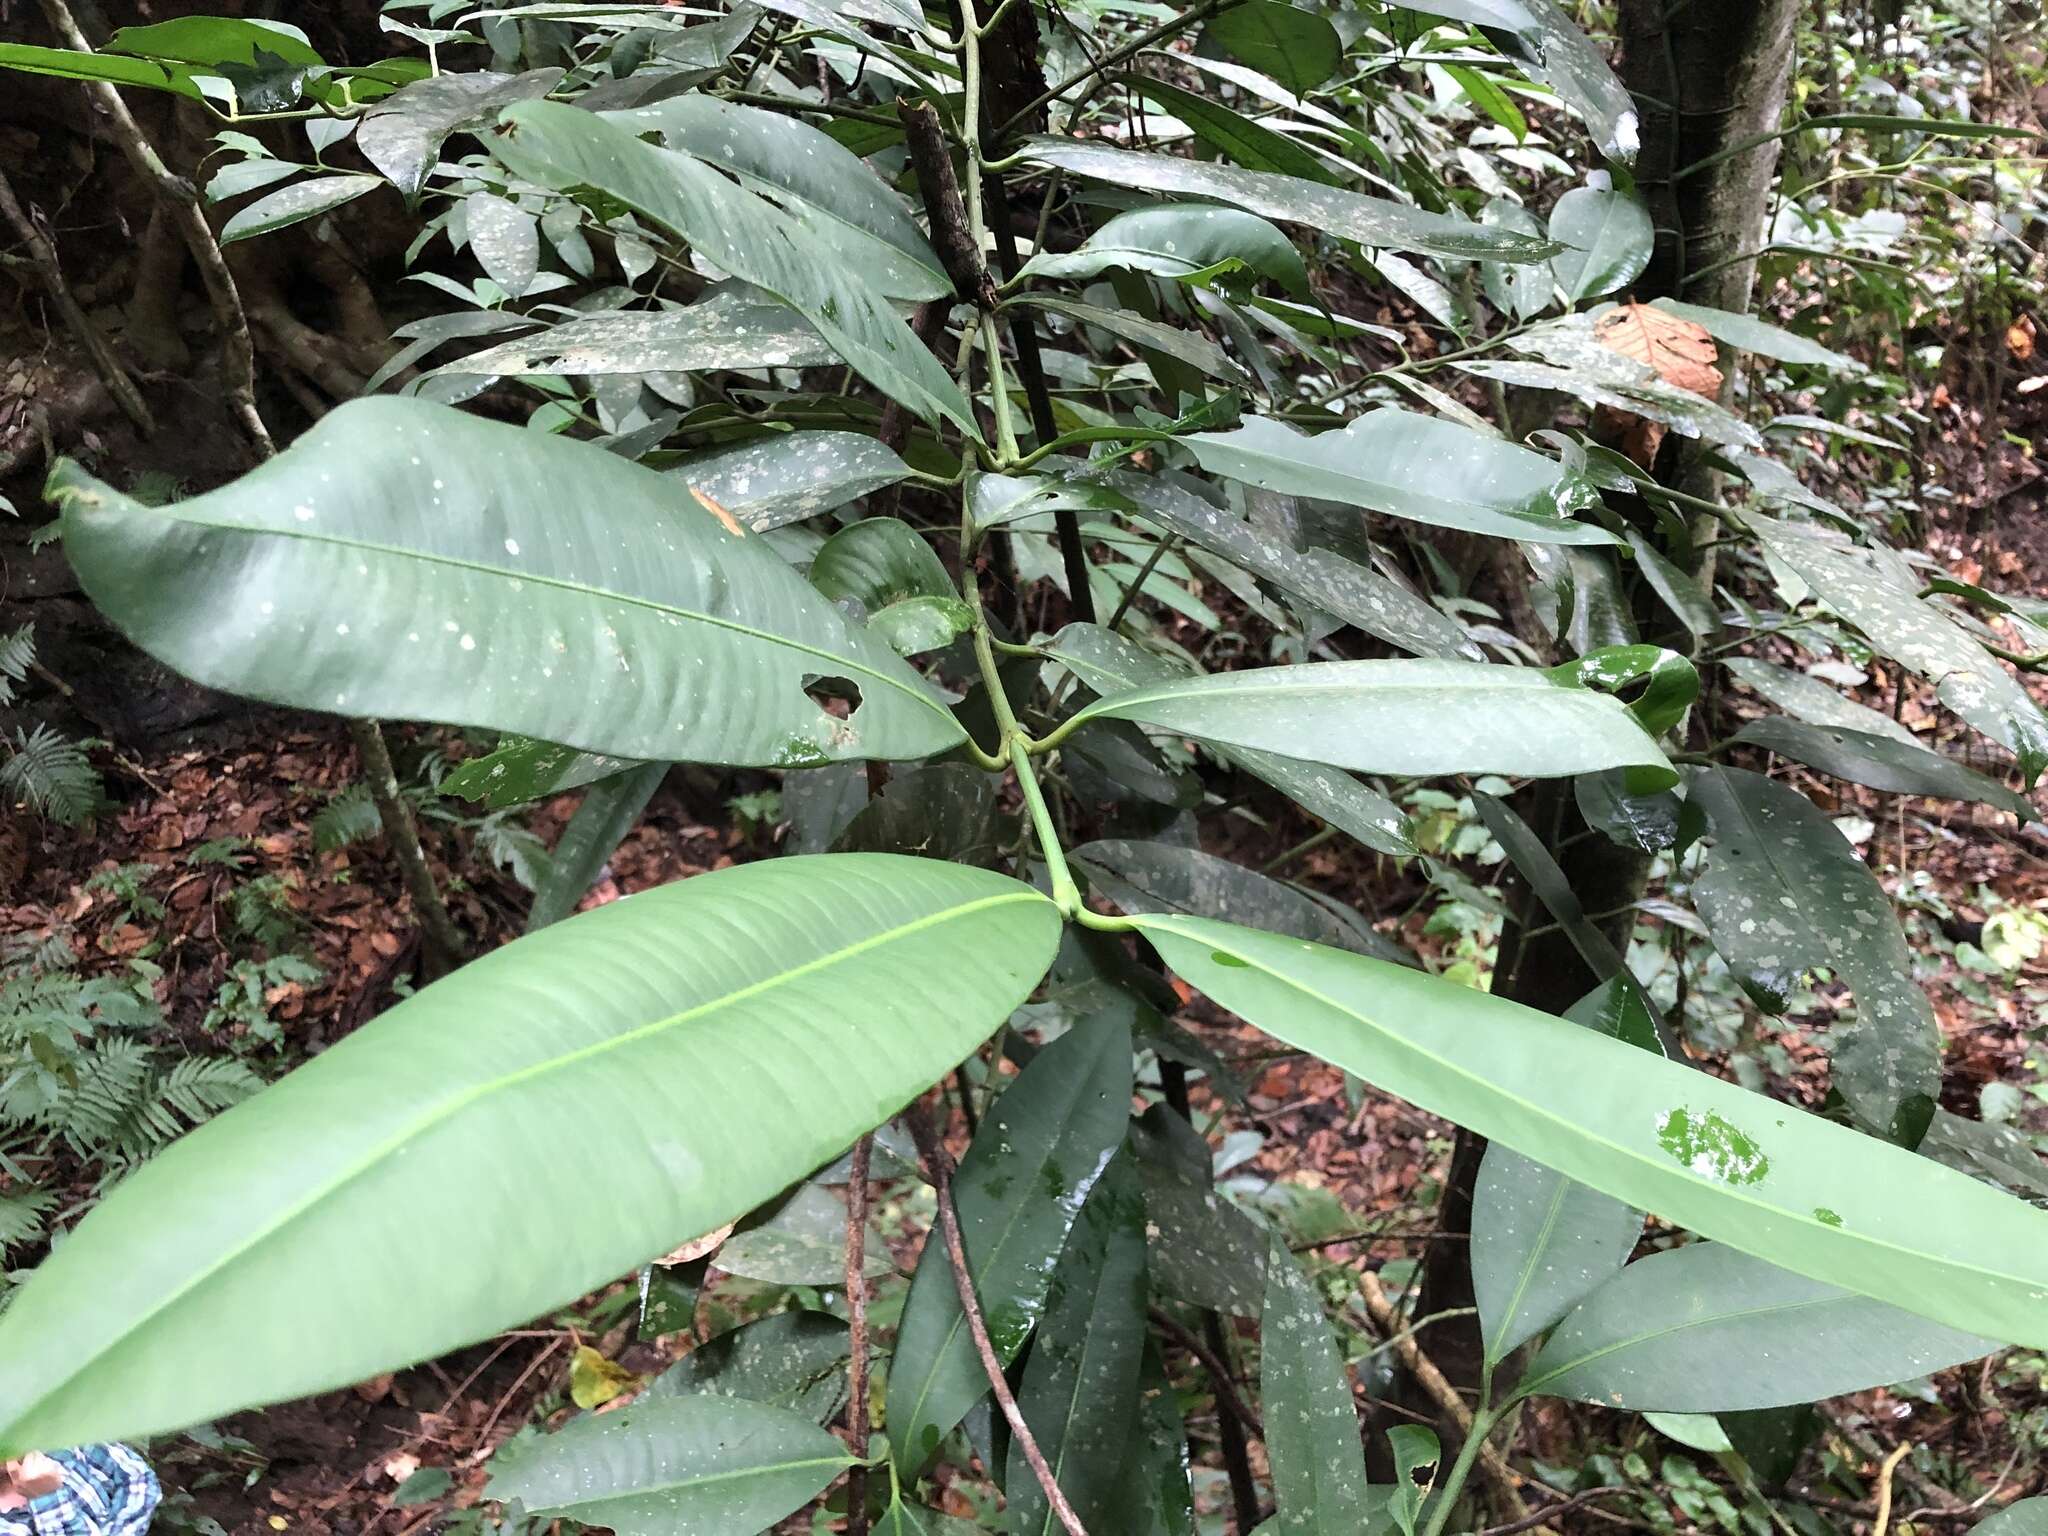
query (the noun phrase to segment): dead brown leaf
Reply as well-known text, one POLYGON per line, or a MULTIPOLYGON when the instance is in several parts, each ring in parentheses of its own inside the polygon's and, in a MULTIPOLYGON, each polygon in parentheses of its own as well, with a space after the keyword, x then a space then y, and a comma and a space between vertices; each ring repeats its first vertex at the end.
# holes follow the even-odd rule
POLYGON ((1723 382, 1715 342, 1703 326, 1652 306, 1628 302, 1603 315, 1594 326, 1595 337, 1605 346, 1652 368, 1664 382, 1710 399, 1717 398, 1723 382))

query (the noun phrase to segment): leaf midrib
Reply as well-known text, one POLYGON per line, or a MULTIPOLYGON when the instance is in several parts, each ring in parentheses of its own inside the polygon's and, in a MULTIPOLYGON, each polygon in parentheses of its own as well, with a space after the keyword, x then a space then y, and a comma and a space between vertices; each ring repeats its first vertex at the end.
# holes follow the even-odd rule
MULTIPOLYGON (((923 692, 852 657, 714 615, 555 576, 508 569, 472 559, 392 546, 379 541, 265 526, 254 526, 193 516, 172 509, 173 520, 184 526, 256 537, 271 537, 298 540, 324 547, 352 550, 468 571, 506 581, 519 581, 591 598, 608 600, 721 628, 855 670, 926 706, 957 726, 949 710, 923 692)), ((131 509, 101 501, 101 508, 124 514, 131 509)), ((858 632, 847 630, 850 640, 858 632)))
POLYGON ((848 1454, 767 1463, 697 1476, 677 1481, 666 1481, 641 1486, 628 1491, 609 1493, 536 1508, 535 1513, 572 1510, 598 1505, 650 1497, 665 1493, 690 1490, 722 1483, 824 1467, 840 1468, 855 1464, 857 1458, 848 1454))
POLYGON ((656 1035, 710 1012, 758 996, 774 988, 921 931, 1006 904, 1045 901, 1036 891, 1005 892, 956 905, 868 937, 791 968, 620 1034, 475 1085, 439 1102, 367 1151, 365 1155, 242 1242, 219 1252, 212 1262, 126 1321, 126 1325, 14 1416, 17 1424, 30 1418, 58 1392, 79 1379, 85 1371, 129 1342, 142 1328, 215 1279, 229 1265, 271 1240, 339 1191, 383 1164, 396 1149, 483 1099, 527 1080, 656 1035))
MULTIPOLYGON (((1240 949, 1231 948, 1232 957, 1411 1051, 1497 1096, 1513 1102, 1652 1173, 1679 1180, 1686 1187, 1700 1187, 1682 1171, 1658 1165, 1631 1145, 1613 1141, 1585 1127, 1557 1116, 1536 1100, 1523 1098, 1464 1067, 1453 1058, 1434 1054, 1321 992, 1275 970, 1240 949)), ((1824 1240, 1847 1239, 1872 1250, 1897 1256, 1917 1265, 1928 1263, 1948 1271, 2036 1289, 2036 1282, 1983 1265, 1978 1261, 1931 1254, 1875 1234, 1833 1227, 1784 1206, 1765 1202, 1738 1187, 1716 1185, 1710 1192, 1806 1230, 1824 1240)), ((1224 947, 1224 941, 1210 936, 1198 937, 1179 930, 1188 919, 1135 914, 1128 920, 1139 929, 1157 926, 1191 941, 1224 947)), ((1891 1298, 1845 1287, 1849 1294, 1914 1311, 1891 1298)), ((1939 1317, 1928 1320, 1964 1333, 1969 1328, 1939 1317)), ((1820 1284, 1840 1284, 1793 1269, 1820 1284)), ((1203 924, 1228 928, 1209 919, 1192 919, 1203 924)), ((1763 1262, 1778 1263, 1775 1259, 1752 1253, 1763 1262)), ((1751 1252, 1730 1241, 1729 1246, 1743 1252, 1751 1252)))

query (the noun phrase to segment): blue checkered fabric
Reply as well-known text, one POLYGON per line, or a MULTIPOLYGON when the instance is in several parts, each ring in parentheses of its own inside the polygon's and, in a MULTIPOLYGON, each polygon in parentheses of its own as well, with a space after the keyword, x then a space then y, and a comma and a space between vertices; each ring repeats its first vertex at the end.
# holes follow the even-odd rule
POLYGON ((144 1536, 162 1493, 154 1470, 139 1453, 121 1444, 100 1444, 52 1454, 52 1458, 65 1470, 62 1484, 50 1494, 30 1500, 24 1508, 0 1512, 0 1536, 144 1536))

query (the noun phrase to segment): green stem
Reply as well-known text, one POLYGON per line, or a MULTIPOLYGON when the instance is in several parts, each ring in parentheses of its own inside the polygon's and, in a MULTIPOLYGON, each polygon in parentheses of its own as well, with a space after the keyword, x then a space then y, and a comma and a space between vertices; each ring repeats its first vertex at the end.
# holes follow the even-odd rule
POLYGON ((1433 1510, 1422 1530, 1422 1536, 1441 1536, 1455 1509, 1462 1489, 1478 1459, 1486 1440, 1513 1400, 1496 1410, 1491 1406, 1492 1386, 1492 1368, 1490 1364, 1483 1369, 1479 1405, 1474 1414, 1473 1421, 1450 1472, 1433 1496, 1433 1510))

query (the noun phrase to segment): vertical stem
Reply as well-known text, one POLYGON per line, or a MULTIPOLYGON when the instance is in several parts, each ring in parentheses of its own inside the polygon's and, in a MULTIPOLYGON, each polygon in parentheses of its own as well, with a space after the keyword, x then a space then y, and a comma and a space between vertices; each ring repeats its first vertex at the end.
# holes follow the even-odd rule
POLYGON ((144 400, 102 334, 76 302, 64 280, 56 250, 38 226, 19 203, 4 173, 0 173, 0 213, 22 238, 41 277, 46 294, 66 326, 86 350, 97 373, 124 414, 145 436, 155 434, 155 422, 144 400))
POLYGON ((430 979, 456 968, 465 956, 465 945, 443 902, 426 860, 412 812, 401 796, 392 760, 379 723, 372 719, 351 719, 347 723, 386 838, 411 896, 425 942, 425 966, 430 979))
MULTIPOLYGON (((869 1428, 869 1388, 867 1370, 867 1280, 864 1274, 872 1135, 863 1135, 853 1146, 849 1173, 845 1278, 850 1334, 849 1402, 847 1412, 847 1439, 850 1452, 864 1462, 868 1454, 869 1428)), ((847 1536, 867 1536, 869 1527, 867 1504, 867 1469, 863 1463, 849 1468, 847 1536)))

